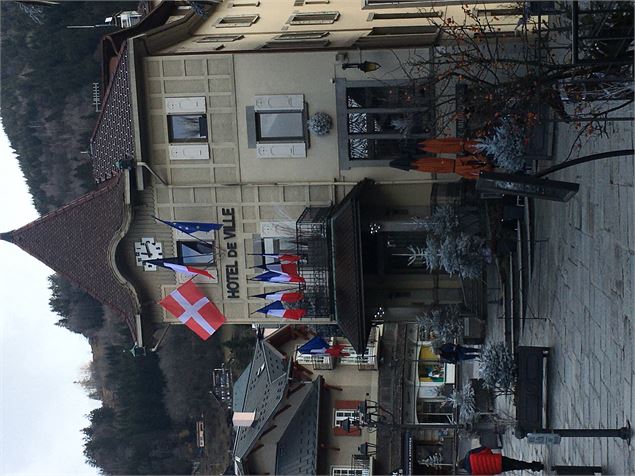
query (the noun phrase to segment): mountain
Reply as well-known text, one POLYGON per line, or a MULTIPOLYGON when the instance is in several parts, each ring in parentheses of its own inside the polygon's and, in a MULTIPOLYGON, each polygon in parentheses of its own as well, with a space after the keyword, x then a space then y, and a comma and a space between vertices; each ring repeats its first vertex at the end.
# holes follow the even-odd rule
POLYGON ((2 54, 2 68, 0 74, 0 114, 5 131, 17 155, 38 212, 44 213, 64 204, 93 187, 87 150, 91 133, 98 117, 91 99, 93 84, 99 81, 100 65, 97 50, 100 36, 113 28, 68 29, 68 25, 93 25, 102 23, 106 17, 125 7, 130 8, 134 5, 126 2, 78 2, 72 1, 49 7, 39 7, 40 12, 30 16, 18 2, 0 2, 0 47, 2 54))
MULTIPOLYGON (((170 330, 160 352, 137 358, 128 351, 132 345, 128 331, 119 317, 113 315, 99 303, 57 274, 50 277, 50 306, 60 317, 57 324, 88 338, 93 355, 89 379, 81 384, 104 405, 89 415, 91 425, 84 430, 85 454, 88 462, 108 474, 190 474, 193 460, 202 457, 196 450, 194 427, 202 412, 209 432, 204 457, 226 459, 229 438, 224 415, 209 395, 211 369, 220 365, 223 359, 220 336, 214 336, 218 341, 203 343, 185 327, 170 330)), ((134 9, 137 4, 128 2, 71 1, 48 7, 36 7, 3 0, 0 4, 0 48, 2 63, 0 74, 0 115, 3 127, 16 153, 37 211, 41 214, 51 211, 94 188, 87 151, 90 137, 98 116, 92 103, 93 83, 100 81, 99 39, 112 28, 67 29, 67 25, 96 25, 117 11, 134 9)))

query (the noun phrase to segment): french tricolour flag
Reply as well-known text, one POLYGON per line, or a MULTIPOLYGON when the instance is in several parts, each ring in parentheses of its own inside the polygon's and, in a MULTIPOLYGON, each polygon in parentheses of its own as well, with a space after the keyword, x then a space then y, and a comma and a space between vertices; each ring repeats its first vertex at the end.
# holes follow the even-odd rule
POLYGON ((344 347, 344 344, 335 344, 331 347, 321 336, 315 336, 297 349, 298 352, 302 354, 329 355, 333 357, 341 357, 351 355, 348 353, 343 351, 344 347))
POLYGON ((179 258, 164 258, 166 259, 147 260, 143 263, 148 263, 174 270, 176 272, 183 273, 189 275, 201 275, 212 279, 215 277, 207 271, 203 269, 198 268, 183 264, 179 258))
POLYGON ((306 309, 286 309, 281 301, 277 301, 257 310, 256 312, 260 312, 268 316, 282 317, 281 318, 297 320, 301 319, 306 313, 306 309))
POLYGON ((252 278, 253 279, 258 281, 278 283, 304 283, 305 281, 303 277, 296 275, 291 275, 272 271, 268 271, 252 278))
POLYGON ((279 291, 281 292, 259 294, 252 296, 273 301, 278 301, 292 303, 298 302, 302 300, 304 296, 302 292, 296 291, 279 291))
POLYGON ((258 268, 283 274, 294 275, 299 275, 298 268, 296 263, 287 263, 276 262, 272 263, 268 263, 263 265, 256 266, 258 268))

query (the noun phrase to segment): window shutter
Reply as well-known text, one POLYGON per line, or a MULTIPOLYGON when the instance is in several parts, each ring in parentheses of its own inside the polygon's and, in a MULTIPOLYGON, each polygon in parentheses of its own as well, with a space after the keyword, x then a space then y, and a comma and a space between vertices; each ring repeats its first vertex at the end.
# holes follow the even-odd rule
POLYGON ((255 96, 255 105, 254 109, 256 112, 261 111, 279 111, 304 110, 304 96, 300 94, 298 95, 261 95, 255 96))
POLYGON ((199 113, 204 114, 206 111, 205 97, 182 97, 178 98, 165 98, 165 104, 166 112, 169 114, 192 113, 199 113))
POLYGON ((296 142, 298 143, 258 143, 256 149, 257 158, 301 158, 306 157, 306 147, 305 143, 296 142))
POLYGON ((209 149, 207 144, 195 144, 191 145, 170 145, 170 160, 206 160, 210 158, 209 149))

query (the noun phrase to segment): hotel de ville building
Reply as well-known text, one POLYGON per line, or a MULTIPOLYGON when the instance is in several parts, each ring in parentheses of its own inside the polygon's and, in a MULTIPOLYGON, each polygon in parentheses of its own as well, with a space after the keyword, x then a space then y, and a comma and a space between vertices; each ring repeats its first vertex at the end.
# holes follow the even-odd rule
MULTIPOLYGON (((281 285, 254 280, 269 253, 299 254, 306 313, 299 324, 334 330, 346 344, 349 355, 376 369, 380 338, 382 323, 415 322, 417 313, 432 306, 463 302, 465 290, 458 277, 427 269, 423 262, 409 262, 409 248, 425 244, 426 234, 417 224, 417 219, 429 216, 434 205, 463 199, 464 191, 456 176, 399 170, 388 166, 391 160, 417 155, 417 143, 440 133, 433 128, 440 101, 434 86, 422 76, 413 77, 409 65, 432 54, 431 47, 446 41, 436 23, 465 18, 460 2, 404 0, 226 0, 222 2, 160 2, 137 24, 106 36, 102 42, 102 109, 89 144, 96 190, 30 224, 2 235, 119 313, 127 322, 137 347, 153 346, 155 331, 166 324, 181 324, 157 303, 190 278, 144 262, 151 259, 179 257, 183 263, 205 268, 214 278, 196 276, 193 281, 226 317, 226 324, 277 324, 276 319, 254 312, 265 304, 254 295, 281 289, 281 285), (199 240, 155 220, 220 223, 222 229, 196 235, 199 240)), ((426 421, 425 407, 415 402, 434 395, 422 387, 440 385, 415 370, 404 385, 411 385, 406 422, 426 421)), ((485 15, 497 11, 502 33, 514 31, 519 12, 496 3, 473 4, 485 15)), ((425 346, 415 334, 409 342, 414 360, 420 359, 425 346)), ((454 384, 454 371, 448 367, 440 383, 454 384)))

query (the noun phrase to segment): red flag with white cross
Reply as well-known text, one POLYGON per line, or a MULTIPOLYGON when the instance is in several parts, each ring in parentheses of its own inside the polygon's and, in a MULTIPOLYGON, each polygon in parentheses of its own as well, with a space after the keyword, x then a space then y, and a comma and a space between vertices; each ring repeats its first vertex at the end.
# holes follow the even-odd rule
POLYGON ((226 319, 214 303, 209 300, 191 280, 190 280, 172 292, 158 303, 199 336, 201 339, 206 340, 223 325, 226 319))

